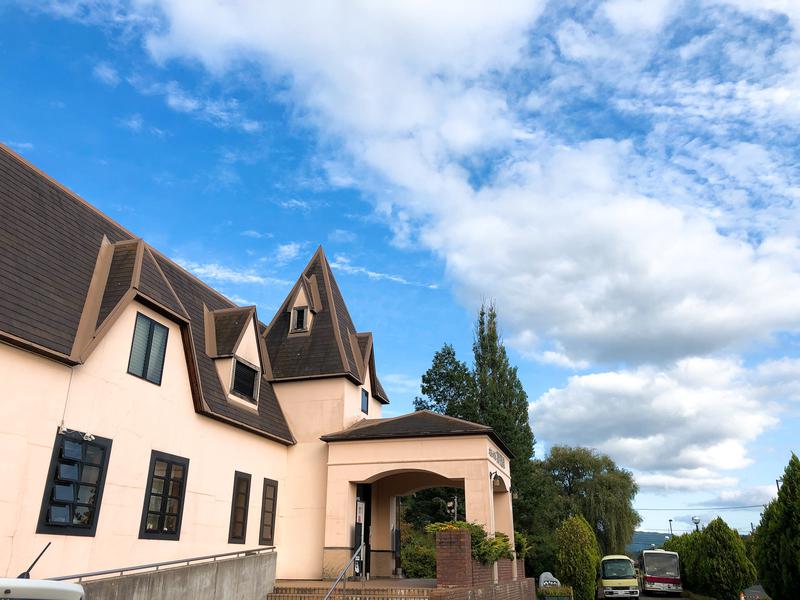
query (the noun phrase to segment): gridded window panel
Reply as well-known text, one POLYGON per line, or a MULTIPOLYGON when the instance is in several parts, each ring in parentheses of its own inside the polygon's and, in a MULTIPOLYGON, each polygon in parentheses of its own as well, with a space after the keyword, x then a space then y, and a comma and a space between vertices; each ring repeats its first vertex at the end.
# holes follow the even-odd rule
POLYGON ((367 390, 362 388, 361 405, 361 411, 366 414, 368 414, 369 402, 369 394, 367 390))
POLYGON ((295 309, 295 330, 302 330, 306 329, 306 310, 303 308, 295 309))
POLYGON ((156 384, 160 386, 163 370, 168 333, 167 327, 138 312, 137 315, 128 368, 129 373, 156 384))
POLYGON ((37 533, 44 533, 85 536, 93 536, 96 529, 105 477, 111 446, 111 440, 89 435, 86 440, 83 433, 67 431, 56 436, 37 529, 37 533))
POLYGON ((185 495, 186 480, 188 473, 189 459, 160 452, 154 450, 152 454, 139 537, 146 539, 161 539, 178 540, 180 535, 180 528, 185 495))
POLYGON ((229 537, 229 543, 245 543, 247 523, 251 475, 249 474, 236 471, 234 479, 229 537))
POLYGON ((259 539, 259 544, 264 545, 274 545, 274 534, 277 500, 278 481, 265 478, 263 483, 262 500, 262 509, 259 539))
POLYGON ((240 361, 236 360, 234 368, 233 392, 236 394, 254 402, 256 398, 256 386, 258 378, 258 371, 240 361))

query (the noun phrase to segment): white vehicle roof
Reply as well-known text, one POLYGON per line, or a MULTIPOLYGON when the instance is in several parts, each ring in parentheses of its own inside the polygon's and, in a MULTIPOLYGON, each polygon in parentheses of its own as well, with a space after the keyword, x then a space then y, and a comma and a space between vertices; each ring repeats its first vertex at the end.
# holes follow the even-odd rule
POLYGON ((84 600, 84 589, 78 584, 46 580, 0 578, 0 598, 11 600, 23 599, 28 600, 84 600))

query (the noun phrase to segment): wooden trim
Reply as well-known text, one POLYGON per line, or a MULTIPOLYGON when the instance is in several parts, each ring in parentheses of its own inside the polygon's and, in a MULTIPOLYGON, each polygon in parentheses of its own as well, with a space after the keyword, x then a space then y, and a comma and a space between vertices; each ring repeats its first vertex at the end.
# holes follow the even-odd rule
POLYGON ((108 332, 128 305, 135 297, 137 293, 134 289, 129 288, 125 293, 117 304, 111 311, 96 331, 94 336, 83 349, 79 358, 81 363, 85 362, 103 338, 108 332))
POLYGON ((181 326, 181 336, 188 373, 188 377, 195 411, 199 414, 205 414, 206 411, 210 412, 210 408, 203 397, 200 379, 199 369, 196 356, 191 325, 187 323, 181 326))
POLYGON ((95 333, 97 321, 114 253, 115 246, 103 235, 94 270, 92 275, 74 340, 70 356, 77 360, 85 347, 91 340, 95 333))
POLYGON ((138 288, 140 284, 141 274, 144 252, 144 243, 141 239, 137 239, 137 244, 134 265, 131 281, 131 287, 139 289, 138 288))
MULTIPOLYGON (((234 356, 236 352, 244 337, 245 333, 247 329, 247 323, 245 323, 240 330, 236 341, 232 349, 234 356)), ((247 320, 255 325, 255 307, 242 308, 243 313, 248 313, 247 320)), ((256 337, 258 334, 257 327, 256 329, 256 337)))
POLYGON ((330 269, 325 255, 320 245, 319 251, 318 249, 323 268, 322 269, 323 277, 330 307, 329 308, 331 315, 333 332, 339 351, 343 370, 349 372, 349 363, 347 359, 339 325, 335 301, 333 296, 329 273, 330 269))
POLYGON ((146 251, 150 256, 156 268, 164 281, 173 295, 179 307, 184 311, 184 315, 188 318, 189 314, 170 282, 158 263, 149 245, 146 245, 146 251))
POLYGON ((220 421, 243 430, 247 431, 288 446, 294 445, 297 443, 294 438, 290 439, 283 438, 277 435, 269 433, 261 429, 245 424, 241 422, 219 414, 209 410, 197 411, 198 413, 209 418, 220 421))
POLYGON ((216 330, 215 323, 215 315, 214 311, 209 310, 206 304, 203 303, 205 349, 205 353, 211 358, 217 358, 216 330))
POLYGON ((363 383, 365 380, 365 367, 363 359, 361 355, 360 347, 357 338, 357 334, 351 333, 349 337, 350 346, 354 356, 360 358, 356 362, 359 377, 363 383))
POLYGON ((16 336, 16 335, 0 330, 0 342, 5 343, 10 346, 39 355, 45 358, 55 360, 69 366, 74 366, 81 363, 80 361, 70 356, 16 336))
POLYGON ((316 274, 312 274, 309 278, 309 283, 311 290, 312 301, 314 305, 314 312, 318 312, 322 310, 322 306, 321 299, 317 282, 316 274))

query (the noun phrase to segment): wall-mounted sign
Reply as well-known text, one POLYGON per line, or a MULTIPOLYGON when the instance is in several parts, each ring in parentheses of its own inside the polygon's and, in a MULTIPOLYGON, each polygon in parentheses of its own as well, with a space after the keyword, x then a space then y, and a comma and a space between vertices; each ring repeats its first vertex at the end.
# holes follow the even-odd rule
POLYGON ((491 447, 489 447, 488 451, 489 457, 493 459, 496 462, 502 467, 506 466, 505 462, 505 458, 500 452, 496 450, 491 447))
POLYGON ((364 524, 365 508, 365 502, 361 501, 357 501, 356 523, 364 524))

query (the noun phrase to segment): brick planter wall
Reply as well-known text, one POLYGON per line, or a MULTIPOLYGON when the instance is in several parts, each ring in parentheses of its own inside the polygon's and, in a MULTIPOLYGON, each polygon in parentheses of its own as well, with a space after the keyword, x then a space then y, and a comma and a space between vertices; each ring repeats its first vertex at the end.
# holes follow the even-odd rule
POLYGON ((537 597, 533 578, 506 583, 494 584, 481 587, 438 589, 430 590, 430 600, 536 600, 537 597))
POLYGON ((450 531, 440 531, 436 533, 436 571, 438 587, 471 587, 473 578, 473 562, 471 556, 471 542, 469 532, 465 530, 454 530, 450 531))
POLYGON ((517 559, 517 580, 521 580, 525 579, 525 563, 524 559, 517 559))
POLYGON ((494 571, 493 564, 484 564, 473 560, 472 563, 472 578, 471 585, 475 587, 479 587, 495 583, 494 582, 494 571))
POLYGON ((502 583, 505 582, 513 581, 513 564, 511 559, 500 559, 497 561, 498 573, 498 582, 502 583))

